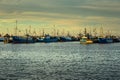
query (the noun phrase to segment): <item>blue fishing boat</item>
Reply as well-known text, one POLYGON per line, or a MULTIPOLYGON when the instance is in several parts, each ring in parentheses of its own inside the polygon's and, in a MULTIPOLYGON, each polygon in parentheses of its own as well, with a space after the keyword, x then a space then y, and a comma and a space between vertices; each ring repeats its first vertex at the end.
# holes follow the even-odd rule
POLYGON ((16 36, 12 36, 12 40, 14 41, 11 42, 16 43, 34 43, 36 41, 31 37, 30 36, 28 37, 16 36))
POLYGON ((60 41, 63 42, 73 41, 72 40, 72 38, 70 37, 66 37, 62 36, 61 38, 60 36, 60 41))
POLYGON ((52 37, 49 35, 45 35, 45 37, 38 38, 37 41, 38 42, 43 42, 47 43, 54 42, 58 42, 59 38, 57 37, 52 37))
POLYGON ((113 41, 113 39, 111 38, 98 38, 98 42, 101 43, 112 43, 113 41))
POLYGON ((0 37, 0 42, 3 42, 4 41, 4 37, 0 37))
POLYGON ((4 35, 3 37, 0 33, 0 42, 3 42, 4 40, 4 35))

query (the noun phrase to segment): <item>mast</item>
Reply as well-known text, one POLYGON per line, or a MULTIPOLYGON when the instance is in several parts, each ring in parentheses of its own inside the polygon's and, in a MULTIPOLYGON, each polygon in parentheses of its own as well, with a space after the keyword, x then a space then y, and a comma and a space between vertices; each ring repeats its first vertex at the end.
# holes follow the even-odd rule
POLYGON ((43 37, 44 35, 44 30, 43 28, 42 35, 43 37))
POLYGON ((62 35, 62 36, 66 36, 63 34, 65 34, 65 30, 63 28, 62 35))
POLYGON ((59 36, 59 30, 57 30, 57 36, 59 36))
POLYGON ((16 19, 16 23, 15 32, 16 37, 17 35, 17 21, 16 19))
POLYGON ((7 27, 7 32, 9 35, 9 29, 7 27))
POLYGON ((54 36, 56 36, 55 24, 54 27, 54 36))
POLYGON ((39 27, 39 31, 38 36, 41 36, 41 31, 39 27))
POLYGON ((28 35, 28 32, 26 28, 26 32, 25 35, 28 35))
POLYGON ((29 27, 29 33, 31 36, 31 24, 29 27))
POLYGON ((35 27, 33 32, 34 36, 36 36, 36 32, 35 27))
POLYGON ((69 30, 67 33, 67 36, 70 36, 69 30))
POLYGON ((103 28, 101 26, 100 31, 100 37, 103 37, 103 28))
POLYGON ((92 34, 91 31, 91 26, 90 29, 90 36, 92 34))
POLYGON ((96 28, 93 29, 94 34, 95 38, 97 34, 96 29, 96 28))
POLYGON ((84 31, 85 37, 87 33, 86 27, 84 31))

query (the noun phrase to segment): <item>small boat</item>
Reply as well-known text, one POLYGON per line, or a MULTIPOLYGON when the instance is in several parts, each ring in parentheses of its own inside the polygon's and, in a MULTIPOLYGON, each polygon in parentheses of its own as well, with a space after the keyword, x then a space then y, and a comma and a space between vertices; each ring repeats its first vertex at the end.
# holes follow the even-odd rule
POLYGON ((4 40, 4 35, 3 37, 0 33, 0 42, 3 42, 4 40))
POLYGON ((58 42, 59 38, 55 37, 51 37, 50 35, 45 35, 45 37, 37 38, 37 42, 43 42, 47 43, 54 42, 58 42))
POLYGON ((92 38, 93 43, 98 43, 98 38, 92 38))
POLYGON ((0 42, 3 42, 4 41, 4 37, 0 37, 0 42))
POLYGON ((116 38, 112 38, 114 43, 119 42, 120 42, 120 39, 115 37, 116 38))
POLYGON ((6 44, 7 43, 11 43, 12 42, 12 38, 9 34, 5 34, 4 37, 4 41, 2 41, 6 44))
POLYGON ((112 43, 113 41, 113 39, 111 38, 98 38, 98 42, 101 43, 112 43))
POLYGON ((94 42, 92 40, 87 38, 87 37, 84 36, 84 38, 83 36, 81 40, 80 38, 80 43, 83 44, 92 44, 94 42))

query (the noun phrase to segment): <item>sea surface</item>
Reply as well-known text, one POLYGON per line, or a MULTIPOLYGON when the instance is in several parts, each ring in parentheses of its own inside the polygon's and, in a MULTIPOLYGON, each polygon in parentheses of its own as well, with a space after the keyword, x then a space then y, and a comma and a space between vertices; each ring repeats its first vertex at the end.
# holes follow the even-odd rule
POLYGON ((46 43, 24 44, 8 44, 0 43, 0 80, 120 80, 120 43, 104 44, 97 44, 83 45, 78 42, 65 42, 61 43, 46 43))

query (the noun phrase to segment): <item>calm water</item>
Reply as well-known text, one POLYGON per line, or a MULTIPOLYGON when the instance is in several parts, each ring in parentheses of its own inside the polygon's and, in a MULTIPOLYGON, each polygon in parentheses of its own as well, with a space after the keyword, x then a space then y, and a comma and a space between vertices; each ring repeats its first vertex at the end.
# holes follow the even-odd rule
POLYGON ((68 42, 66 43, 54 43, 46 44, 42 43, 28 44, 6 44, 0 43, 0 80, 120 80, 120 43, 108 44, 100 44, 82 45, 78 43, 80 42, 68 42))

